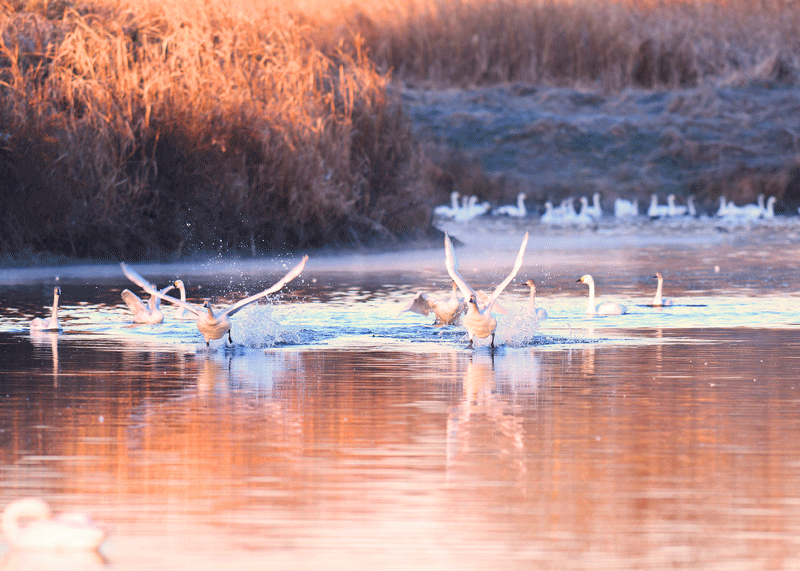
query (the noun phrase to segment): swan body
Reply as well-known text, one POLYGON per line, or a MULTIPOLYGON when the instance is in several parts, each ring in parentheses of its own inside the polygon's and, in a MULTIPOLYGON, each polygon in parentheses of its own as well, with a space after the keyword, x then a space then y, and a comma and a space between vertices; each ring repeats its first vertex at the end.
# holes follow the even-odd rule
POLYGON ((595 305, 595 285, 592 275, 586 274, 576 281, 589 285, 589 298, 586 313, 590 315, 621 315, 627 313, 627 307, 616 302, 605 302, 595 305))
POLYGON ((577 224, 586 225, 593 224, 595 221, 595 217, 592 213, 594 212, 592 207, 588 205, 588 200, 585 196, 580 198, 581 208, 579 212, 574 217, 573 222, 577 224))
POLYGON ((457 285, 463 296, 468 302, 466 315, 462 319, 462 323, 466 329, 469 336, 469 343, 468 347, 472 348, 474 337, 485 338, 491 336, 491 346, 494 347, 495 332, 497 323, 491 313, 500 294, 516 275, 521 267, 529 236, 527 231, 524 237, 512 271, 495 289, 481 309, 479 305, 478 295, 465 281, 458 272, 458 262, 449 235, 445 232, 446 267, 451 278, 457 285))
POLYGON ((651 305, 655 307, 659 307, 672 306, 673 304, 671 299, 662 297, 663 277, 661 273, 657 272, 654 278, 658 280, 657 288, 656 293, 651 303, 651 305))
POLYGON ((451 295, 449 299, 445 300, 437 300, 428 295, 423 292, 419 292, 397 315, 409 311, 426 316, 432 311, 435 315, 434 325, 449 325, 458 323, 462 314, 466 308, 465 304, 459 300, 457 295, 458 291, 457 285, 453 282, 451 295))
MULTIPOLYGON (((177 311, 174 317, 179 320, 187 320, 196 321, 197 317, 195 314, 188 312, 185 307, 179 306, 177 311)), ((180 300, 185 303, 186 301, 186 290, 184 282, 179 279, 174 282, 174 287, 179 290, 180 294, 180 300)))
POLYGON ((658 196, 655 194, 651 194, 651 201, 647 213, 648 217, 653 218, 661 218, 665 217, 669 215, 669 207, 666 205, 659 205, 658 200, 658 196))
POLYGON ((517 201, 516 205, 507 205, 499 207, 493 211, 494 214, 501 215, 507 215, 507 216, 523 218, 527 215, 527 210, 525 204, 525 200, 528 196, 524 193, 519 193, 517 196, 517 201))
POLYGON ((61 290, 59 286, 54 287, 54 300, 50 319, 46 320, 38 317, 32 320, 30 326, 31 331, 37 332, 50 331, 61 331, 62 328, 58 321, 59 298, 61 294, 61 290))
POLYGON ((682 217, 688 214, 688 206, 678 205, 675 203, 676 198, 674 194, 670 194, 667 198, 667 217, 682 217))
POLYGON ((149 293, 157 296, 165 301, 179 306, 196 315, 198 329, 203 336, 208 347, 210 340, 218 339, 228 333, 228 340, 232 343, 230 331, 231 327, 230 317, 246 306, 268 295, 279 291, 284 285, 298 276, 303 270, 308 257, 307 255, 282 278, 272 286, 259 293, 241 300, 216 313, 211 306, 210 300, 206 300, 202 308, 195 305, 169 296, 156 290, 149 284, 136 272, 132 268, 128 268, 124 263, 120 264, 123 271, 128 278, 149 293))
POLYGON ((460 195, 458 191, 453 191, 450 196, 451 200, 451 204, 438 206, 434 208, 434 214, 443 218, 454 218, 460 209, 459 202, 459 197, 460 195))
POLYGON ((73 551, 97 549, 105 538, 105 531, 90 520, 86 514, 76 512, 63 514, 54 518, 48 505, 39 498, 24 498, 11 503, 4 510, 0 522, 0 526, 10 546, 19 550, 52 551, 73 551))
MULTIPOLYGON (((136 294, 126 288, 120 295, 133 315, 133 322, 144 324, 159 324, 163 322, 164 316, 160 308, 160 298, 152 293, 146 305, 136 294)), ((165 294, 175 287, 171 285, 161 290, 160 294, 165 294)))
POLYGON ((614 204, 614 214, 616 218, 624 218, 635 217, 639 215, 638 200, 631 201, 617 197, 614 204))
POLYGON ((530 296, 527 309, 526 310, 526 315, 532 316, 537 321, 547 320, 548 316, 547 311, 543 308, 537 308, 535 299, 536 297, 536 287, 535 283, 531 278, 524 283, 530 288, 530 296))
MULTIPOLYGON (((727 203, 723 210, 722 203, 717 215, 721 217, 737 219, 754 220, 764 217, 767 213, 767 209, 765 205, 763 194, 759 194, 755 204, 748 204, 741 206, 735 205, 732 201, 727 203)), ((721 197, 721 201, 724 201, 724 197, 721 197)))
POLYGON ((487 201, 478 205, 478 196, 473 195, 468 198, 466 197, 462 197, 462 205, 458 212, 454 217, 454 221, 464 222, 469 221, 488 212, 490 205, 487 201))

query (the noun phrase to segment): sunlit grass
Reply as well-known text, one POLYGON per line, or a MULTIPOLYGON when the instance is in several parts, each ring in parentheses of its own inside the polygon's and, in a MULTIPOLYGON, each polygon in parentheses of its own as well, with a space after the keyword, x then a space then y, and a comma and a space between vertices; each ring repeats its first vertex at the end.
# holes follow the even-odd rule
POLYGON ((16 0, 0 4, 0 181, 0 248, 6 252, 45 251, 82 256, 144 256, 238 249, 248 252, 376 241, 387 243, 403 236, 418 236, 428 228, 433 185, 438 175, 413 139, 391 81, 396 80, 442 86, 520 82, 593 86, 615 91, 630 86, 691 86, 703 81, 789 83, 798 81, 800 2, 784 0, 745 1, 567 0, 388 0, 376 2, 277 0, 210 1, 165 0, 117 1, 16 0))

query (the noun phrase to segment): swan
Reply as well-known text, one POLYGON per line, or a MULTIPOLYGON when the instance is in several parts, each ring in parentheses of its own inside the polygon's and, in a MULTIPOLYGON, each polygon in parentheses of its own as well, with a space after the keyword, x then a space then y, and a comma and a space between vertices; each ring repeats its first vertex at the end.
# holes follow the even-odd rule
POLYGON ((432 311, 435 315, 434 325, 446 325, 457 324, 461 315, 466 308, 465 304, 457 298, 458 288, 455 282, 453 282, 451 295, 449 299, 445 300, 436 300, 423 292, 419 292, 398 314, 399 315, 407 311, 411 311, 426 316, 432 311))
POLYGON ((540 222, 543 224, 554 225, 560 223, 560 216, 558 216, 554 210, 552 201, 545 201, 545 211, 540 218, 540 222))
POLYGON ((467 196, 462 198, 463 203, 458 213, 454 217, 454 221, 465 222, 471 220, 486 213, 490 209, 490 205, 487 201, 478 205, 478 196, 472 195, 467 200, 467 196))
POLYGON ((464 280, 458 272, 458 264, 452 243, 447 232, 445 235, 446 267, 451 278, 458 286, 464 297, 468 302, 466 314, 461 321, 469 335, 469 348, 473 348, 473 337, 485 338, 491 335, 491 347, 494 348, 495 331, 497 323, 491 313, 498 297, 515 276, 521 267, 529 236, 526 231, 512 271, 494 291, 489 297, 483 308, 479 308, 477 294, 464 280))
POLYGON ((592 210, 588 203, 588 200, 585 196, 580 198, 581 208, 579 212, 574 216, 573 222, 577 224, 585 225, 589 225, 595 223, 595 217, 591 214, 592 210))
POLYGON ((600 195, 598 192, 594 192, 592 200, 592 205, 582 208, 582 212, 585 210, 587 214, 596 220, 602 218, 602 209, 600 203, 600 195))
POLYGON ((759 194, 757 198, 757 204, 748 204, 741 206, 737 206, 732 202, 728 202, 724 211, 724 214, 720 215, 718 210, 718 216, 723 216, 729 218, 743 218, 753 220, 761 218, 766 211, 763 194, 759 194))
POLYGON ((669 207, 665 205, 658 205, 658 196, 655 194, 651 194, 651 201, 647 213, 648 217, 653 218, 661 218, 667 216, 669 212, 669 207))
POLYGON ((449 206, 445 205, 438 206, 434 208, 434 214, 435 214, 443 218, 453 218, 459 211, 459 197, 460 195, 458 191, 452 191, 450 195, 451 202, 449 206))
POLYGON ((577 280, 577 282, 588 284, 589 288, 589 298, 586 313, 592 315, 598 314, 601 315, 621 315, 627 313, 627 307, 616 302, 604 302, 595 306, 595 285, 592 275, 586 274, 577 280))
POLYGON ((25 498, 14 501, 6 507, 0 520, 0 526, 10 546, 17 550, 60 551, 94 550, 98 548, 105 538, 105 531, 90 520, 86 514, 75 512, 62 514, 54 518, 48 504, 38 498, 25 498))
POLYGON ((696 208, 694 204, 694 200, 693 196, 689 196, 687 199, 687 205, 686 203, 688 215, 693 218, 697 216, 697 212, 696 208))
POLYGON ((616 218, 621 218, 634 217, 639 215, 638 204, 638 200, 631 201, 617 197, 614 204, 614 214, 616 218))
MULTIPOLYGON (((175 318, 179 320, 191 320, 193 321, 197 319, 196 315, 188 312, 186 308, 179 306, 178 310, 176 313, 175 318)), ((180 294, 180 299, 182 302, 186 302, 186 290, 184 282, 179 279, 174 282, 174 287, 179 290, 180 294)))
MULTIPOLYGON (((122 291, 121 296, 133 315, 133 322, 144 324, 159 324, 163 322, 164 316, 160 309, 160 298, 152 293, 146 305, 138 296, 128 289, 122 291)), ((174 285, 170 285, 159 291, 163 295, 173 289, 174 285)))
POLYGON ((176 299, 157 291, 137 273, 122 262, 120 264, 124 274, 132 281, 149 293, 155 295, 168 302, 184 308, 188 311, 197 315, 197 328, 203 336, 208 347, 211 340, 222 338, 227 332, 229 341, 233 343, 230 332, 231 324, 229 318, 247 305, 281 289, 284 285, 298 276, 303 270, 308 257, 307 255, 280 280, 268 289, 233 304, 215 314, 208 299, 201 308, 193 304, 176 299))
POLYGON ((54 299, 51 316, 49 320, 47 320, 37 317, 32 320, 30 326, 31 331, 61 331, 62 328, 58 321, 59 298, 61 294, 61 290, 59 286, 54 287, 54 299))
POLYGON ((653 278, 657 279, 658 283, 656 293, 650 305, 657 307, 672 306, 673 304, 672 300, 668 298, 662 298, 663 278, 662 274, 658 271, 653 278))
POLYGON ((720 196, 720 205, 715 216, 720 217, 724 217, 728 215, 729 209, 725 196, 720 196))
POLYGON ((776 200, 776 196, 770 196, 767 200, 765 209, 762 215, 763 218, 770 219, 774 219, 775 215, 774 208, 776 200))
POLYGON ((494 214, 499 215, 507 215, 513 217, 517 217, 521 218, 527 216, 527 210, 525 204, 525 200, 528 196, 524 193, 519 193, 517 196, 517 205, 507 205, 499 207, 493 211, 494 214))
POLYGON ((681 217, 686 215, 688 211, 688 206, 678 205, 675 203, 676 198, 674 194, 669 194, 667 198, 667 217, 681 217))
POLYGON ((536 304, 535 300, 536 294, 536 287, 535 283, 531 278, 524 283, 530 288, 530 296, 526 314, 532 316, 537 321, 547 320, 548 316, 547 311, 543 308, 536 308, 536 304))

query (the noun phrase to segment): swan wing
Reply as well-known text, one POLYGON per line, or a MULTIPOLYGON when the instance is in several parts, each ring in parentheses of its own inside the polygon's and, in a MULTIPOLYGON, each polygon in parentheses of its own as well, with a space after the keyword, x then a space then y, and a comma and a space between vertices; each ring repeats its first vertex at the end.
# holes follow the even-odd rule
POLYGON ((510 274, 499 284, 490 297, 486 305, 486 309, 491 309, 492 306, 496 301, 499 296, 507 286, 516 276, 522 265, 525 252, 529 237, 529 233, 526 232, 522 241, 518 255, 516 259, 515 264, 510 274))
POLYGON ((474 290, 465 282, 458 272, 458 263, 453 246, 448 234, 446 232, 444 237, 446 256, 446 267, 449 275, 456 284, 467 302, 471 296, 476 295, 474 290))
POLYGON ((307 254, 298 264, 287 273, 284 277, 269 288, 259 293, 239 301, 229 307, 222 312, 220 316, 231 316, 247 305, 279 290, 287 283, 296 278, 303 270, 308 258, 307 254))
POLYGON ((134 270, 126 266, 124 262, 121 262, 120 265, 127 278, 143 289, 148 293, 156 296, 167 302, 177 305, 199 316, 205 311, 187 302, 182 301, 162 293, 155 289, 134 270))
POLYGON ((434 309, 433 305, 426 294, 423 292, 419 292, 415 297, 408 302, 398 314, 398 316, 404 312, 409 311, 425 316, 429 315, 430 311, 434 309))
POLYGON ((138 316, 148 314, 149 311, 142 300, 138 296, 128 289, 124 289, 121 293, 121 297, 135 318, 138 316))
MULTIPOLYGON (((490 296, 480 289, 477 293, 478 302, 481 308, 486 308, 490 299, 490 296)), ((493 309, 502 315, 507 315, 508 313, 507 309, 500 304, 499 302, 495 302, 493 309)))

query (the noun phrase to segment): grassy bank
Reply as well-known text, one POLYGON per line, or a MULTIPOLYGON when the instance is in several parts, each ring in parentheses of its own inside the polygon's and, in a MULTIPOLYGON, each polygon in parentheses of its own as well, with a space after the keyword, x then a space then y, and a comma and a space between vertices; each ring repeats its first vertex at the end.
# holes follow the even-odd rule
POLYGON ((80 257, 138 258, 215 251, 255 253, 306 247, 392 242, 425 234, 429 226, 431 205, 464 177, 467 186, 483 178, 450 158, 433 167, 430 157, 451 155, 424 153, 412 136, 391 80, 442 86, 513 82, 582 85, 618 90, 630 86, 685 86, 707 81, 731 83, 753 81, 784 85, 800 82, 799 2, 782 0, 712 2, 535 0, 390 1, 371 3, 246 0, 242 2, 165 0, 68 2, 63 0, 0 1, 0 253, 21 259, 37 251, 80 257))

